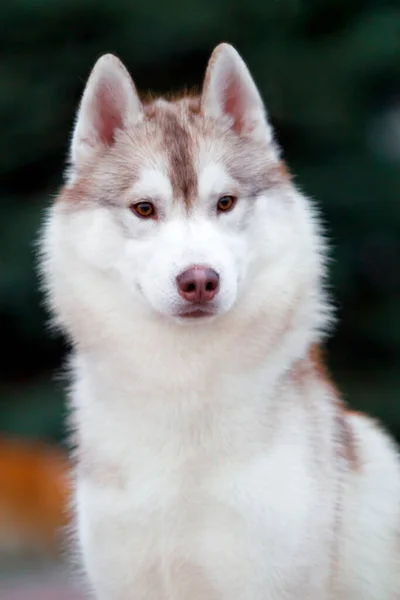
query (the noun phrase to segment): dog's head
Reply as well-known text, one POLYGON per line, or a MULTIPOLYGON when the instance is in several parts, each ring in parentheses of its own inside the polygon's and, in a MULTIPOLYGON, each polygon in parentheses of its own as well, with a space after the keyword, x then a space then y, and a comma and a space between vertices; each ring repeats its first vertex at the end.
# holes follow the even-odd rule
POLYGON ((70 167, 65 186, 51 211, 45 237, 44 271, 55 313, 65 328, 76 330, 74 322, 89 324, 94 317, 98 327, 114 318, 114 314, 124 311, 124 318, 153 319, 157 316, 177 326, 204 325, 231 314, 253 318, 263 311, 272 327, 286 320, 295 303, 312 296, 318 285, 320 270, 313 216, 307 200, 297 192, 280 158, 259 92, 244 62, 232 46, 221 43, 211 56, 200 97, 186 96, 168 101, 162 99, 146 103, 140 100, 130 75, 118 59, 110 55, 103 56, 94 67, 83 95, 71 144, 70 167))

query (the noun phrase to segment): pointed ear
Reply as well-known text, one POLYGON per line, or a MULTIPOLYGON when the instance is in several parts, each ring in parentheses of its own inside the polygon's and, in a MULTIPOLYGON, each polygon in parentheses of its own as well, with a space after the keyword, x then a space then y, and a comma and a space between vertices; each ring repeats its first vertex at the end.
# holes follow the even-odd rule
POLYGON ((142 106, 133 82, 127 70, 117 57, 109 54, 101 57, 94 66, 85 88, 78 113, 70 150, 72 169, 79 168, 80 164, 100 149, 105 149, 114 143, 116 131, 136 122, 142 114, 142 106))
POLYGON ((253 135, 267 142, 272 141, 272 131, 267 119, 263 102, 253 79, 244 61, 235 49, 230 44, 222 43, 215 48, 209 61, 204 82, 201 103, 203 115, 218 119, 230 119, 232 129, 238 133, 253 135))

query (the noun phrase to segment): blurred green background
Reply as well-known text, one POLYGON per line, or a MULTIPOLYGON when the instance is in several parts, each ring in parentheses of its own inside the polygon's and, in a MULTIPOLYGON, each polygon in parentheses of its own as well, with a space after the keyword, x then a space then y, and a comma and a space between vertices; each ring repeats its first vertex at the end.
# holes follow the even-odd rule
POLYGON ((328 346, 330 367, 350 404, 376 415, 400 438, 400 1, 374 0, 144 0, 2 0, 0 11, 0 108, 1 262, 0 311, 1 335, 0 432, 60 441, 64 436, 63 380, 57 376, 66 350, 63 339, 49 334, 34 266, 35 240, 44 209, 59 188, 75 110, 91 67, 100 54, 113 51, 127 64, 141 92, 150 89, 160 92, 201 83, 210 51, 222 40, 234 44, 247 62, 263 94, 284 153, 299 186, 319 201, 332 244, 331 285, 340 321, 328 346))

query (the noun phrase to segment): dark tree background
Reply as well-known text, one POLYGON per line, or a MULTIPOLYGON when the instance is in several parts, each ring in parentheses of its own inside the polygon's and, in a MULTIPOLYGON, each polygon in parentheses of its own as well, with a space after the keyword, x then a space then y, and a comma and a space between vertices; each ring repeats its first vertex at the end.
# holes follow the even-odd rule
POLYGON ((349 403, 379 417, 400 436, 400 1, 371 0, 155 0, 140 2, 121 0, 2 0, 0 11, 0 114, 1 256, 0 319, 2 351, 0 393, 0 431, 62 440, 64 408, 62 385, 53 375, 61 365, 65 350, 63 340, 48 334, 34 266, 35 241, 43 212, 60 185, 75 109, 91 67, 100 54, 113 51, 127 64, 141 92, 150 89, 160 92, 200 83, 212 48, 221 41, 231 41, 244 56, 263 94, 287 160, 300 188, 318 199, 332 244, 331 283, 340 321, 328 346, 330 365, 349 403))

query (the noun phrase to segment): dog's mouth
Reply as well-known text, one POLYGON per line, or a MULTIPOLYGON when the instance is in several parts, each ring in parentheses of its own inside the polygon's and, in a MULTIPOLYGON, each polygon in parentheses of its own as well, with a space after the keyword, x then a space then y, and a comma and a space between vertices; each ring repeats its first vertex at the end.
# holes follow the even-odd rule
POLYGON ((215 310, 214 310, 209 307, 194 306, 194 307, 185 310, 177 313, 176 316, 179 318, 187 320, 196 319, 200 319, 214 316, 216 314, 215 310))

